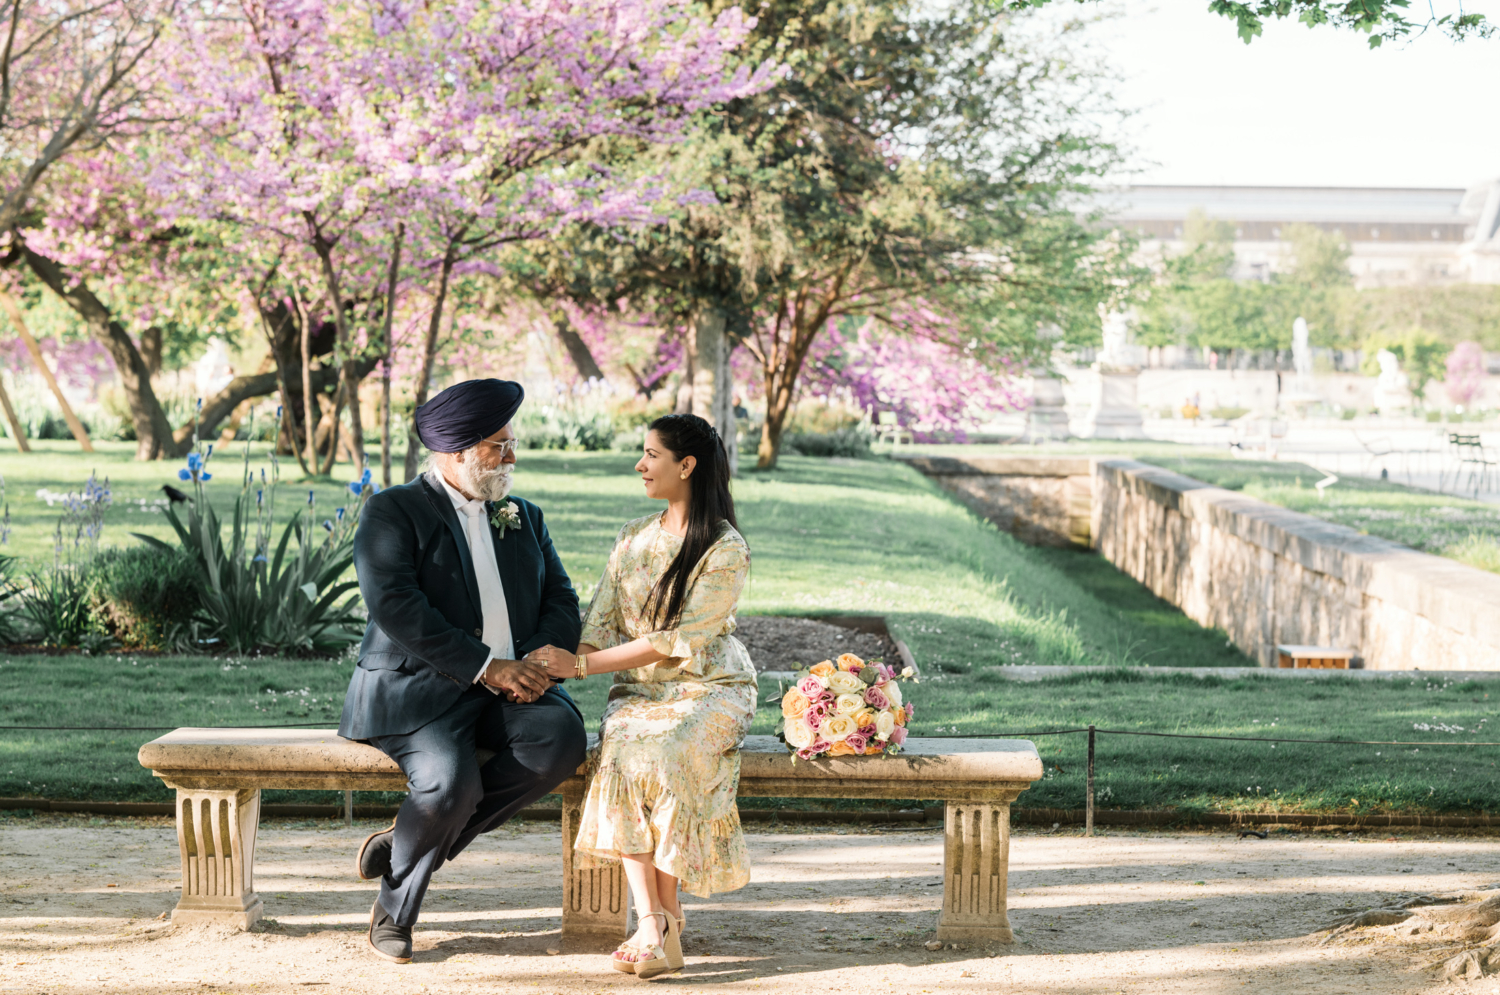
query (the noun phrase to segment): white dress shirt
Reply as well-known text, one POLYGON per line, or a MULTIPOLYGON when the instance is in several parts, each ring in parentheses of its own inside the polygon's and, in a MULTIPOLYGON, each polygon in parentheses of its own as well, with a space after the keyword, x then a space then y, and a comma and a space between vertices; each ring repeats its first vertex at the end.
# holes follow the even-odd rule
MULTIPOLYGON (((483 623, 481 640, 489 648, 491 659, 514 660, 514 644, 509 621, 507 601, 499 573, 493 537, 484 501, 468 499, 448 482, 440 472, 433 470, 428 478, 442 487, 452 501, 468 540, 480 597, 480 607, 483 623)), ((474 679, 478 684, 488 668, 488 662, 474 679)), ((498 694, 498 689, 486 685, 492 692, 498 694)))

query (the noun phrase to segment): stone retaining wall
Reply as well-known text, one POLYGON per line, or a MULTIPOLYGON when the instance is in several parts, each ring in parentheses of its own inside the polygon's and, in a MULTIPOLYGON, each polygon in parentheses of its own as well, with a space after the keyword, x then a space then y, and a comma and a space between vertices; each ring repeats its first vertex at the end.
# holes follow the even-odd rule
POLYGON ((1090 540, 1091 502, 1093 475, 1092 457, 911 457, 906 460, 967 506, 1022 541, 1032 545, 1088 547, 1090 540))
POLYGON ((1500 576, 1232 492, 1150 465, 1127 459, 1094 460, 1092 543, 1108 560, 1202 625, 1221 628, 1249 655, 1270 667, 1277 643, 1348 646, 1357 650, 1366 669, 1500 670, 1500 576))

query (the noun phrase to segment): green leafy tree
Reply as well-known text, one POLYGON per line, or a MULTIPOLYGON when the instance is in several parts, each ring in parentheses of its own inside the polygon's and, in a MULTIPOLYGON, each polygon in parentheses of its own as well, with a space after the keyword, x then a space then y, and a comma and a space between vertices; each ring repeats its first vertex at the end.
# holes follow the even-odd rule
MULTIPOLYGON (((1413 16, 1411 0, 1253 0, 1249 3, 1230 0, 1210 0, 1207 10, 1235 21, 1239 37, 1247 44, 1261 35, 1266 21, 1294 18, 1307 26, 1331 26, 1366 34, 1373 49, 1388 41, 1404 40, 1434 29, 1456 40, 1473 37, 1486 38, 1492 36, 1494 28, 1484 15, 1465 10, 1460 6, 1449 12, 1440 13, 1435 5, 1425 6, 1428 17, 1413 16)), ((1001 0, 1001 7, 1012 10, 1045 6, 1053 0, 1001 0)))

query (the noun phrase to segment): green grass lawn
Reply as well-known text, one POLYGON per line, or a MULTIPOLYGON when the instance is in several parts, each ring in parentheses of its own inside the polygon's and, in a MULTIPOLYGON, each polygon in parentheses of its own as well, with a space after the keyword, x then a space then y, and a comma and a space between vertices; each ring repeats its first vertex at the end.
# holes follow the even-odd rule
POLYGON ((1455 558, 1481 568, 1500 572, 1500 505, 1483 503, 1390 482, 1351 476, 1342 477, 1321 496, 1313 485, 1326 474, 1305 464, 1295 462, 1239 460, 1187 455, 1154 454, 1140 457, 1144 461, 1274 504, 1407 545, 1417 550, 1455 558))
MULTIPOLYGON (((908 642, 927 676, 908 696, 917 703, 916 735, 953 735, 1080 725, 1239 734, 1270 728, 1287 735, 1430 740, 1451 734, 1413 731, 1416 722, 1473 730, 1489 717, 1484 685, 1429 686, 1423 678, 1389 683, 1145 678, 1138 673, 1020 683, 1000 680, 994 667, 1014 663, 1249 665, 1221 634, 1200 628, 1092 554, 1026 547, 961 507, 906 465, 884 460, 824 460, 790 457, 773 473, 749 473, 735 484, 742 529, 753 549, 752 575, 741 606, 746 613, 884 613, 895 636, 908 642)), ((1494 750, 1447 751, 1286 746, 1104 737, 1100 747, 1100 804, 1122 808, 1273 806, 1316 810, 1382 807, 1452 811, 1481 809, 1494 794, 1494 750)), ((119 655, 0 656, 0 725, 223 725, 335 721, 353 661, 119 655)), ((568 570, 587 597, 621 523, 659 507, 643 498, 628 454, 524 452, 516 492, 542 504, 568 570)), ((136 749, 153 733, 0 731, 0 795, 70 798, 161 799, 166 792, 135 761, 136 749)), ((175 475, 175 465, 132 463, 125 451, 94 456, 54 451, 29 464, 8 455, 0 463, 12 490, 13 548, 26 550, 22 529, 49 528, 53 513, 15 483, 34 488, 85 478, 91 462, 112 475, 119 496, 145 495, 175 475)), ((1049 776, 1023 797, 1026 805, 1076 807, 1082 802, 1082 737, 1039 738, 1049 776)), ((116 507, 107 520, 105 542, 122 542, 150 516, 116 507)), ((599 678, 574 689, 587 716, 598 716, 608 684, 599 678)), ((210 486, 219 501, 232 496, 238 476, 225 460, 210 486)), ((772 732, 777 709, 764 702, 755 732, 772 732)), ((331 508, 338 492, 324 484, 319 505, 331 508)), ((50 558, 50 544, 40 543, 29 555, 50 558)))
MULTIPOLYGON (((1500 684, 1435 682, 1422 677, 1380 682, 1338 679, 1311 681, 1257 677, 1231 680, 1149 676, 1126 670, 1024 683, 1000 679, 992 669, 931 676, 907 690, 918 710, 912 728, 918 736, 964 735, 1078 726, 1226 735, 1431 741, 1494 740, 1487 730, 1500 700, 1500 684), (1461 731, 1418 730, 1419 724, 1461 731)), ((1494 806, 1500 750, 1244 743, 1101 735, 1097 755, 1097 792, 1101 807, 1305 811, 1475 811, 1494 806)), ((92 657, 0 657, 0 725, 219 725, 324 722, 334 726, 352 665, 349 661, 118 656, 92 657)), ((149 732, 0 732, 0 796, 166 801, 170 794, 134 759, 139 745, 158 734, 149 732)), ((1078 735, 1036 738, 1047 775, 1021 798, 1021 805, 1074 808, 1082 806, 1085 738, 1078 735)), ((606 678, 568 685, 593 727, 605 704, 606 678)), ((771 734, 778 714, 772 688, 763 681, 761 707, 752 732, 771 734)), ((333 793, 271 792, 267 801, 333 802, 333 793)), ((826 806, 825 802, 780 802, 752 799, 746 804, 826 806)))

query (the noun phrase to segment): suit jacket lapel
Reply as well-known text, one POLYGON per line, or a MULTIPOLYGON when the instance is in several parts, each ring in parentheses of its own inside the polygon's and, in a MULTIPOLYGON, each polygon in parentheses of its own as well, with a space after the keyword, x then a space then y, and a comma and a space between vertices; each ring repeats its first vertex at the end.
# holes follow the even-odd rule
POLYGON ((468 539, 454 507, 446 492, 435 489, 423 474, 422 481, 423 491, 429 502, 442 520, 446 523, 457 545, 467 591, 476 613, 482 613, 475 571, 468 539))

